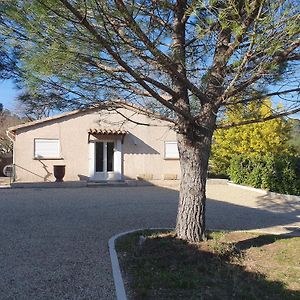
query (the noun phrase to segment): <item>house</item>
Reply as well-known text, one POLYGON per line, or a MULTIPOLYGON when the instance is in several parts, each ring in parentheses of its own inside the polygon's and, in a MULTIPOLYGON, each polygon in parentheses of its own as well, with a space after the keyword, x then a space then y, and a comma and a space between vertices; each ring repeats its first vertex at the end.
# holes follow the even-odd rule
POLYGON ((136 106, 119 102, 112 107, 99 106, 83 110, 78 110, 12 127, 6 132, 14 143, 14 155, 13 160, 15 167, 15 182, 39 182, 56 181, 53 172, 54 165, 65 165, 65 181, 116 181, 130 179, 160 180, 167 179, 178 179, 180 175, 180 169, 176 139, 176 134, 171 128, 171 123, 162 119, 151 118, 149 112, 136 106))

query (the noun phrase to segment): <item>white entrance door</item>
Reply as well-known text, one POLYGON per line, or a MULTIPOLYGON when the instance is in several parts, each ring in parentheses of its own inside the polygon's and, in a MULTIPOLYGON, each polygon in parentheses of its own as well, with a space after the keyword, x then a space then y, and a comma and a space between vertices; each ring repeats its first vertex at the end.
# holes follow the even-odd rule
POLYGON ((117 180, 122 180, 121 159, 121 141, 117 140, 118 141, 98 141, 90 143, 90 179, 98 181, 117 180))

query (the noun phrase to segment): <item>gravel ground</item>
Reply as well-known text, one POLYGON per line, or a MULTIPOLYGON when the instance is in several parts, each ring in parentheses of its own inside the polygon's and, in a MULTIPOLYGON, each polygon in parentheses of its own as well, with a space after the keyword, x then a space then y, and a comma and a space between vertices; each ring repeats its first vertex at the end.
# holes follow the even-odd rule
MULTIPOLYGON (((114 287, 107 244, 108 239, 114 234, 131 229, 145 227, 173 227, 175 223, 178 192, 172 189, 153 187, 94 187, 96 188, 6 189, 0 190, 0 299, 115 299, 114 287)), ((280 232, 291 231, 295 233, 299 228, 299 202, 286 202, 253 192, 222 185, 208 185, 207 223, 209 228, 232 229, 254 229, 263 228, 280 232)))

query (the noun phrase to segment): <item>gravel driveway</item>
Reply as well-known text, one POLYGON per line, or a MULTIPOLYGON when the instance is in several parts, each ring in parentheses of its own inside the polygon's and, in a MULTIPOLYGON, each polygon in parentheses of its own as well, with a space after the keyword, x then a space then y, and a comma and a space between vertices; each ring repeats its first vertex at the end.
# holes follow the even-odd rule
MULTIPOLYGON (((0 189, 0 299, 115 299, 114 287, 107 244, 108 239, 114 234, 131 229, 145 227, 172 227, 175 223, 178 192, 172 189, 153 187, 97 187, 91 188, 11 189, 0 189)), ((236 229, 251 229, 264 228, 268 230, 274 228, 279 232, 292 231, 299 232, 299 202, 294 201, 287 202, 252 192, 239 189, 225 185, 208 185, 207 223, 209 228, 236 229)))

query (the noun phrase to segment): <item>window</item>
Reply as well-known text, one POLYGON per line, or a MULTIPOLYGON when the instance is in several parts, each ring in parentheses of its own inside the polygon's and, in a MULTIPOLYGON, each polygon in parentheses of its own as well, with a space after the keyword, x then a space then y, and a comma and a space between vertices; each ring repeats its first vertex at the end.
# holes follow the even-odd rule
POLYGON ((58 139, 35 139, 34 142, 34 157, 43 159, 44 158, 51 159, 55 159, 60 158, 60 144, 58 139))
POLYGON ((177 143, 176 141, 172 141, 168 142, 165 142, 165 159, 179 159, 179 154, 178 150, 177 143))

